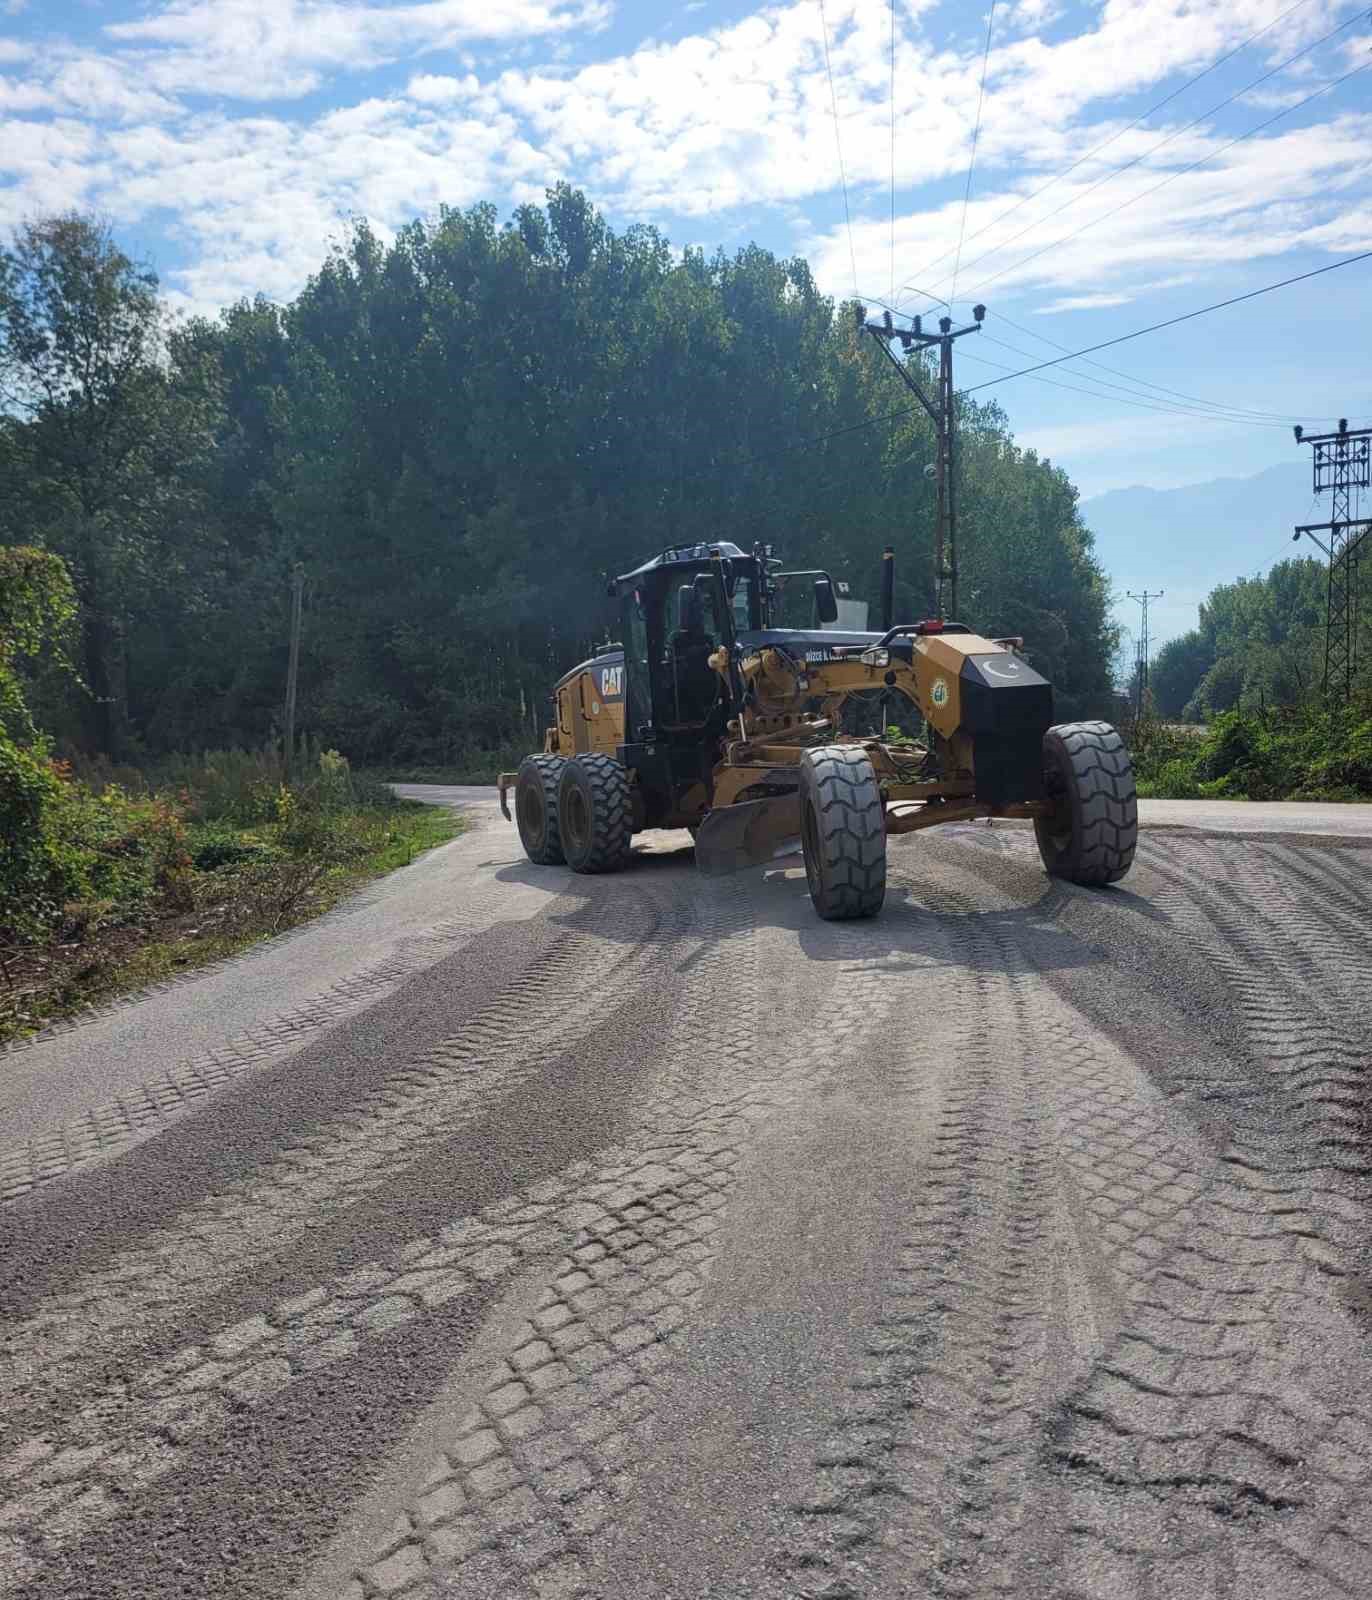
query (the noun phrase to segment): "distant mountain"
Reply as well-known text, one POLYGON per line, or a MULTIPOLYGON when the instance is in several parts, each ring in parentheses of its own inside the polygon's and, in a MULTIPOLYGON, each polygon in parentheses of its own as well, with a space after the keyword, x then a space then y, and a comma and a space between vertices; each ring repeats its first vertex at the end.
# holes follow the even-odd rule
POLYGON ((1115 614, 1133 631, 1138 630, 1139 606, 1123 597, 1126 590, 1166 591, 1150 610, 1150 630, 1154 646, 1195 626, 1198 606, 1214 586, 1263 570, 1288 555, 1314 553, 1306 540, 1299 547, 1291 542, 1292 524, 1320 519, 1313 507, 1308 460, 1279 464, 1249 478, 1221 478, 1169 490, 1135 486, 1091 497, 1080 504, 1083 518, 1096 537, 1096 552, 1121 597, 1115 614))

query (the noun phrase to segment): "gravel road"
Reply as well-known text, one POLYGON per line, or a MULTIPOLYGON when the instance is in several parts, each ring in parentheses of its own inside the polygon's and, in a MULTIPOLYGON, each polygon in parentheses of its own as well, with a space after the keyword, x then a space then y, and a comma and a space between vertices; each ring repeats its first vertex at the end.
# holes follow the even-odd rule
POLYGON ((1148 807, 1136 871, 1114 891, 1086 891, 1047 881, 1025 828, 969 824, 893 841, 887 909, 874 923, 829 926, 813 918, 798 861, 721 881, 696 877, 686 834, 654 836, 623 875, 596 880, 529 866, 487 790, 412 790, 468 808, 473 828, 307 930, 0 1057, 0 1595, 26 1600, 348 1600, 448 1596, 487 1600, 819 1600, 1007 1596, 1044 1600, 1303 1600, 1372 1594, 1372 1261, 1368 1247, 1372 912, 1372 808, 1148 807))

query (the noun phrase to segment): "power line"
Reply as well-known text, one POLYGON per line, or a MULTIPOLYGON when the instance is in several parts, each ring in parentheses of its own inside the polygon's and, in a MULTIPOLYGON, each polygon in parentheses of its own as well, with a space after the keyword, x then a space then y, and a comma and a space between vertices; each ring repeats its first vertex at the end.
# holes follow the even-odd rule
POLYGON ((966 181, 961 225, 949 299, 956 300, 956 287, 969 204, 984 98, 985 83, 992 33, 996 0, 992 0, 989 12, 986 39, 984 49, 977 109, 966 181))
POLYGON ((824 0, 819 0, 825 61, 830 91, 837 154, 843 197, 845 218, 854 288, 857 293, 857 277, 854 246, 845 169, 843 157, 835 88, 830 55, 829 36, 824 4, 824 0))
MULTIPOLYGON (((1296 421, 1309 422, 1310 418, 1263 413, 1251 414, 1240 408, 1209 401, 1186 403, 1165 396, 1176 391, 1153 394, 1070 368, 1068 374, 1096 387, 1076 390, 1099 398, 1124 399, 1129 403, 1181 415, 1284 430, 1296 421), (1102 391, 1119 391, 1116 395, 1102 391)), ((1036 359, 1032 353, 988 334, 985 341, 1031 360, 1036 359)), ((1070 356, 1072 352, 1052 341, 1045 341, 1070 356)), ((1088 363, 1106 371, 1115 371, 1098 363, 1088 363)), ((1075 386, 1058 383, 1059 387, 1070 388, 1075 386)))
MULTIPOLYGON (((1133 121, 1088 151, 1029 195, 1025 196, 971 235, 973 241, 1056 185, 1071 173, 1150 118, 1205 77, 1217 70, 1311 0, 1297 0, 1286 11, 1152 106, 1133 121)), ((922 276, 954 253, 946 251, 922 267, 917 275, 922 276)))
MULTIPOLYGON (((1160 150, 1204 122, 1326 42, 1336 34, 1347 29, 1357 18, 1351 17, 1186 124, 1166 136, 1132 159, 1103 176, 1045 216, 1036 219, 1017 233, 974 258, 973 264, 1001 251, 1052 218, 1075 206, 1096 190, 1143 162, 1160 150)), ((1265 123, 1242 137, 1247 137, 1269 124, 1265 123)), ((1277 115, 1284 115, 1300 107, 1296 105, 1277 115)), ((1192 168, 1184 168, 1175 177, 1192 168)))
MULTIPOLYGON (((1312 270, 1159 322, 1012 373, 1008 377, 1026 376, 1061 364, 1065 361, 1082 357, 1185 322, 1224 308, 1253 299, 1287 286, 1372 258, 1372 251, 1365 251, 1312 270)), ((1009 380, 1002 377, 965 390, 967 394, 1009 380)))
MULTIPOLYGON (((1286 431, 1289 425, 1283 422, 1263 422, 1184 407, 1164 401, 1132 397, 1126 393, 1111 394, 1100 388, 1087 388, 1035 375, 1033 381, 1090 397, 1133 406, 1166 415, 1204 420, 1215 420, 1234 425, 1257 426, 1286 431)), ((1015 370, 978 355, 970 355, 966 358, 997 369, 1009 375, 1016 375, 1015 370)), ((1015 349, 997 340, 989 340, 1003 348, 1015 349)), ((1110 385, 1109 388, 1122 389, 1120 385, 1110 385)))
MULTIPOLYGON (((1051 250, 1056 249, 1156 192, 1286 117, 1300 110, 1330 90, 1338 87, 1352 77, 1365 70, 1370 63, 1364 62, 1338 78, 1326 83, 1294 105, 1279 110, 1270 117, 1206 155, 1171 173, 1156 184, 1105 212, 982 281, 975 293, 979 294, 1008 273, 1019 269, 1051 250)), ((998 248, 986 254, 997 253, 998 248)))
MULTIPOLYGON (((1299 414, 1285 414, 1215 402, 1161 385, 1100 362, 1087 360, 1085 364, 1131 383, 1197 406, 1221 410, 1252 419, 1284 424, 1315 421, 1333 421, 1333 418, 1320 418, 1299 414)), ((1027 336, 1036 339, 1054 349, 1068 354, 1068 348, 1038 331, 1020 324, 1003 313, 987 313, 1027 336)), ((987 339, 1013 350, 1017 348, 986 335, 987 339)), ((1016 351, 1032 360, 1028 352, 1016 351)))
MULTIPOLYGON (((718 477, 721 473, 745 469, 766 461, 833 442, 916 413, 917 405, 899 407, 816 435, 793 438, 790 442, 729 460, 713 460, 693 473, 637 479, 621 486, 622 490, 639 490, 718 477)), ((1114 338, 1029 368, 1021 369, 958 392, 964 397, 1019 376, 1026 376, 1181 323, 1342 267, 1372 258, 1372 251, 1366 251, 1313 270, 1114 338)), ((518 519, 517 526, 522 531, 557 522, 565 522, 569 513, 566 507, 537 517, 518 519)), ((871 470, 870 462, 863 461, 852 475, 856 478, 871 470)))
POLYGON ((895 53, 896 33, 895 0, 890 0, 890 82, 889 95, 890 117, 890 297, 895 298, 895 153, 896 147, 895 124, 895 53))

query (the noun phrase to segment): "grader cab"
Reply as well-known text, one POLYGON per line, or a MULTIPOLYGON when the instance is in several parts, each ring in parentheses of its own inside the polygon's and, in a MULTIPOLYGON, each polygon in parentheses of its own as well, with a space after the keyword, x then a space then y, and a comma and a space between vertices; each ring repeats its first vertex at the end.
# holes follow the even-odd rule
POLYGON ((623 641, 572 669, 556 684, 544 749, 499 779, 502 811, 514 790, 514 816, 528 859, 593 874, 625 865, 635 833, 654 828, 690 828, 700 870, 710 875, 764 863, 800 842, 815 910, 831 921, 873 916, 884 902, 888 835, 980 817, 1031 818, 1048 872, 1081 884, 1110 884, 1129 871, 1136 843, 1137 813, 1131 758, 1117 732, 1103 721, 1052 725, 1052 689, 1023 656, 1019 640, 985 638, 942 618, 859 633, 837 631, 834 586, 825 572, 783 573, 765 546, 749 553, 725 542, 669 549, 610 585, 619 603, 623 641), (811 600, 812 626, 778 627, 783 599, 799 592, 811 600), (898 702, 922 738, 888 738, 888 709, 898 702))

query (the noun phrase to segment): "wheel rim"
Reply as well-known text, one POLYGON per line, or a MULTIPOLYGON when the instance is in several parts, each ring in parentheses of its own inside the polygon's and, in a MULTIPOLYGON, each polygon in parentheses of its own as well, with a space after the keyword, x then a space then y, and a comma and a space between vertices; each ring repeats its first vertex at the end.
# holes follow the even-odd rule
POLYGON ((586 797, 579 787, 573 786, 569 788, 564 800, 562 824, 564 836, 578 854, 585 850, 590 831, 590 816, 586 797))
POLYGON ((1071 806, 1064 775, 1055 762, 1045 770, 1044 779, 1045 794, 1053 809, 1044 820, 1044 835, 1056 855, 1063 855, 1070 849, 1073 829, 1071 806))
POLYGON ((527 783, 519 794, 517 803, 520 826, 525 838, 534 843, 542 844, 546 829, 546 808, 541 789, 527 783))
POLYGON ((819 879, 819 844, 817 820, 812 802, 807 799, 802 803, 802 829, 803 853, 807 879, 812 894, 820 893, 821 885, 819 879))

